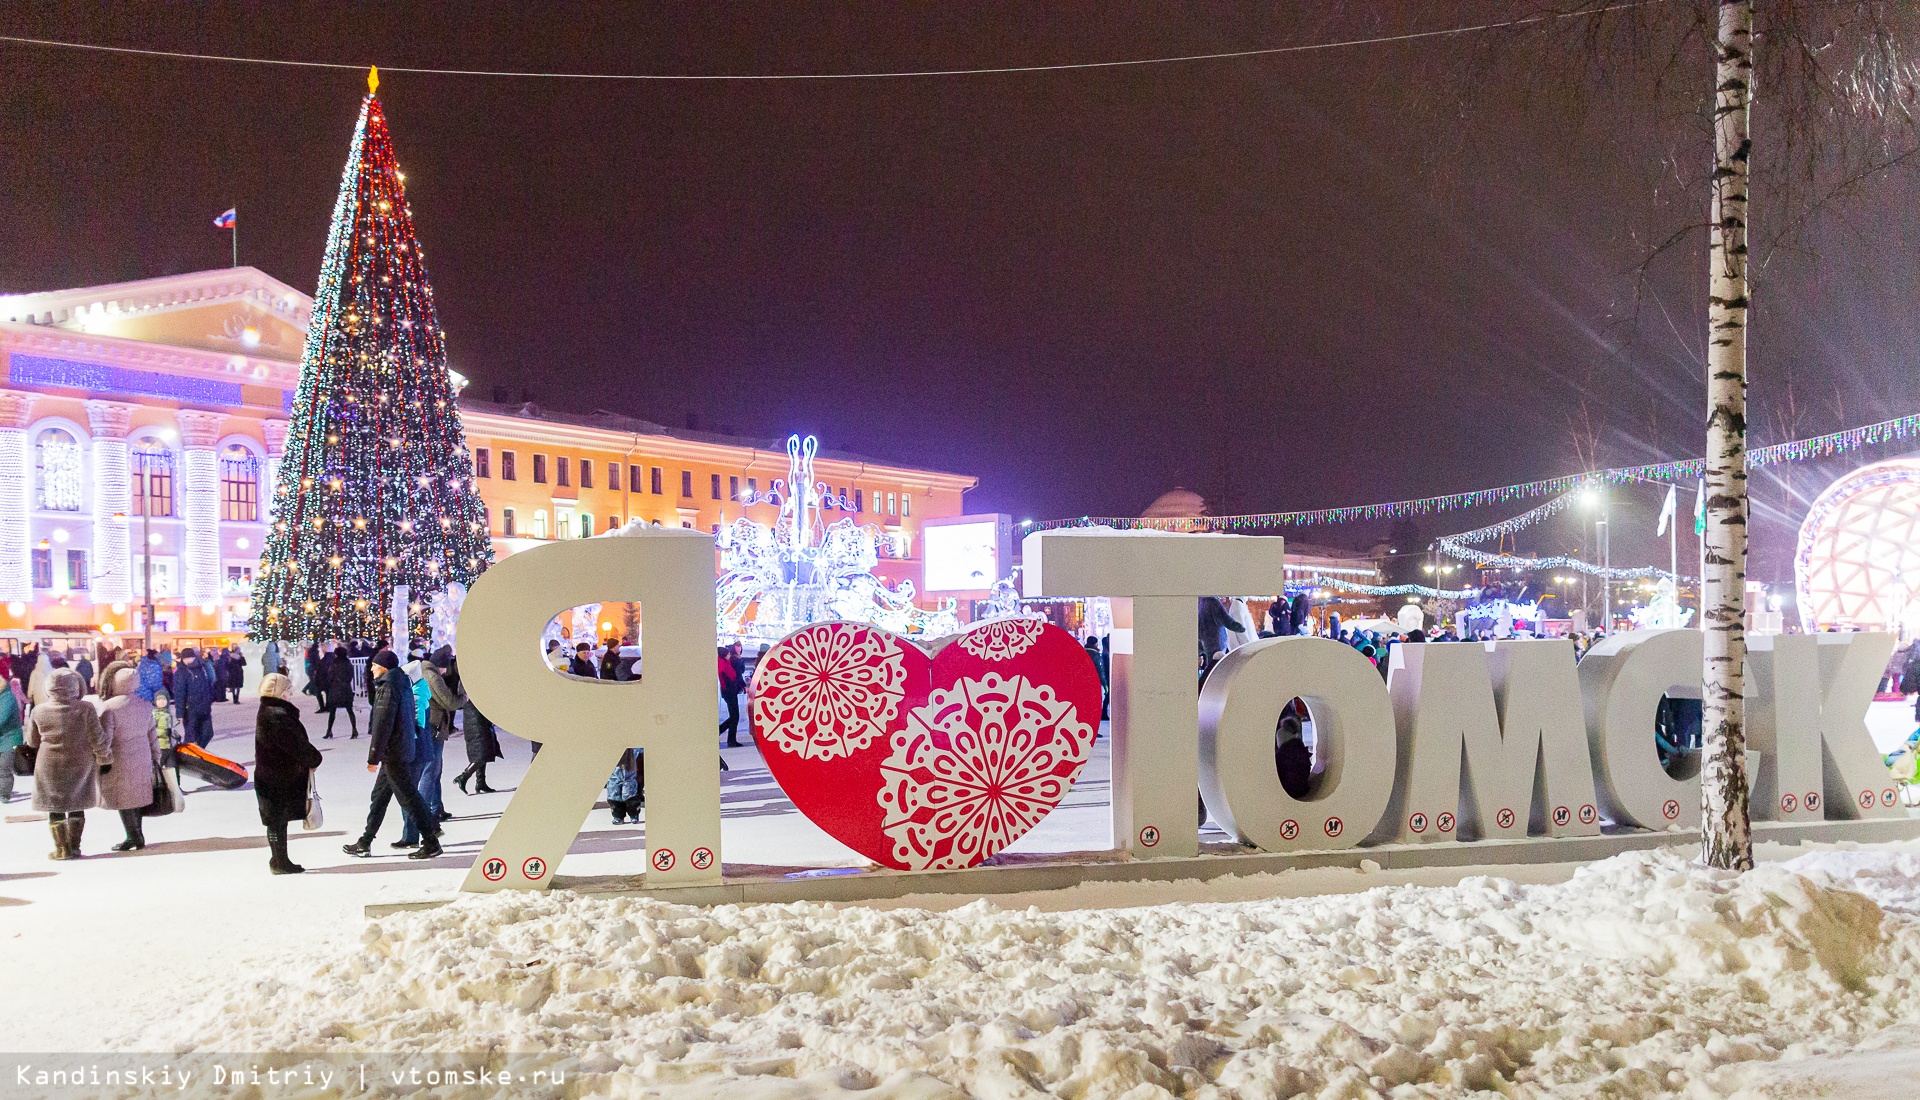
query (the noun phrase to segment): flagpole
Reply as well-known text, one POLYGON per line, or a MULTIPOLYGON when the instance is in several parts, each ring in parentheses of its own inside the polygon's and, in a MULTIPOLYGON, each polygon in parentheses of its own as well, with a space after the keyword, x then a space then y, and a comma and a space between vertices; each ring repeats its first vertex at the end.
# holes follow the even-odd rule
POLYGON ((237 231, 238 233, 237 205, 235 208, 235 218, 231 227, 232 241, 232 266, 237 269, 237 231))

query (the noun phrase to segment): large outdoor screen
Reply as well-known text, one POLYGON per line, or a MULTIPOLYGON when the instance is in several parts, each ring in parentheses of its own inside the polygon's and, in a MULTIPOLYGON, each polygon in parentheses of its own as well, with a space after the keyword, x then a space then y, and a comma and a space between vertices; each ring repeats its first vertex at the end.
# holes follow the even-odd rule
POLYGON ((991 517, 979 521, 925 526, 922 533, 924 547, 925 587, 928 592, 989 589, 1002 575, 1002 565, 999 559, 999 540, 998 523, 991 517))

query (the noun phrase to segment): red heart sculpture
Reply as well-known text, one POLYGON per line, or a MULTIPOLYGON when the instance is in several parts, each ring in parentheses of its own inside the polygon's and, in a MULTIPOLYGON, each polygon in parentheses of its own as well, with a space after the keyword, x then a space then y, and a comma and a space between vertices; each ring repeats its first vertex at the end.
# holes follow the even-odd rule
POLYGON ((961 868, 977 865, 1025 834, 1064 798, 1090 755, 1100 721, 1101 687, 1092 662, 1070 634, 1040 619, 999 619, 978 623, 930 656, 909 640, 865 623, 814 623, 779 640, 759 661, 752 681, 754 732, 771 773, 798 809, 825 831, 875 862, 898 869, 961 868))

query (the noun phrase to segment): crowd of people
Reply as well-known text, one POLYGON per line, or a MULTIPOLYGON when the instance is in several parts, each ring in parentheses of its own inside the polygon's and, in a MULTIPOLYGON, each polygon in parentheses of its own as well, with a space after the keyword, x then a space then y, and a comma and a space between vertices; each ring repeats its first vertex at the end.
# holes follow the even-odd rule
MULTIPOLYGON (((29 766, 33 779, 32 808, 47 813, 55 860, 80 858, 88 809, 116 812, 126 835, 114 852, 145 849, 144 820, 178 809, 178 783, 169 766, 188 745, 203 750, 212 740, 212 706, 223 701, 239 702, 246 661, 237 648, 128 651, 44 652, 31 644, 18 654, 0 656, 0 672, 9 687, 0 693, 0 803, 12 800, 16 762, 29 766)), ((440 823, 450 818, 442 794, 445 743, 459 735, 468 764, 453 782, 465 793, 491 793, 485 767, 502 756, 498 732, 466 695, 451 650, 412 654, 408 661, 361 641, 308 646, 306 688, 329 718, 322 740, 333 736, 333 718, 346 712, 350 739, 359 737, 355 688, 362 684, 370 704, 368 770, 376 773, 365 830, 346 852, 368 857, 389 805, 398 800, 405 822, 394 849, 411 849, 411 859, 429 859, 440 854, 440 823), (364 676, 353 660, 364 654, 364 676)), ((276 642, 263 647, 251 780, 270 853, 269 869, 278 875, 303 872, 288 856, 288 825, 308 818, 316 796, 313 774, 323 759, 309 734, 276 642)))

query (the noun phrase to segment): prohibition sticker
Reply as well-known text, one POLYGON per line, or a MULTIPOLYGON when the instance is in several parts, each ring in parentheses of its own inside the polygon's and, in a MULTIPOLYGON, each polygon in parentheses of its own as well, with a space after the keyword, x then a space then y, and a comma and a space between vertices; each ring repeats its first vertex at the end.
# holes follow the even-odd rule
POLYGON ((1781 807, 1784 812, 1791 813, 1796 811, 1799 801, 1795 795, 1791 793, 1787 793, 1782 796, 1781 801, 1781 807))
POLYGON ((1299 834, 1299 825, 1296 819, 1286 819, 1281 823, 1280 830, 1281 839, 1290 841, 1296 839, 1299 834))
POLYGON ((1513 809, 1504 807, 1496 812, 1496 823, 1499 828, 1505 829, 1513 827, 1516 817, 1513 809))
POLYGON ((1898 800, 1898 794, 1895 788, 1886 788, 1881 793, 1880 799, 1882 807, 1891 807, 1895 805, 1898 800))
POLYGON ((1409 819, 1409 827, 1412 832, 1417 833, 1422 833, 1427 829, 1428 819, 1424 813, 1413 813, 1409 819))
POLYGON ((1662 813, 1664 817, 1670 820, 1677 819, 1680 811, 1679 803, 1676 800, 1670 799, 1664 802, 1662 808, 1662 813))
POLYGON ((1455 824, 1455 816, 1451 813, 1442 812, 1437 818, 1436 823, 1438 830, 1442 832, 1450 832, 1454 830, 1455 824))
POLYGON ((1860 792, 1858 799, 1859 805, 1863 808, 1871 808, 1874 804, 1874 796, 1872 791, 1864 790, 1860 792))
POLYGON ((713 862, 713 854, 710 848, 700 847, 693 850, 690 855, 690 865, 697 870, 703 870, 709 868, 713 862))
POLYGON ((1807 810, 1814 811, 1819 809, 1821 796, 1818 792, 1808 792, 1804 797, 1803 801, 1807 810))
POLYGON ((671 848, 662 848, 655 851, 650 858, 650 862, 654 869, 663 872, 671 869, 675 865, 676 856, 671 848))
POLYGON ((1323 827, 1327 836, 1332 837, 1336 837, 1340 835, 1344 828, 1342 820, 1337 817, 1329 817, 1324 823, 1323 827))
POLYGON ((1566 826, 1571 820, 1571 812, 1569 808, 1565 806, 1558 806, 1553 809, 1552 817, 1554 824, 1558 826, 1566 826))
POLYGON ((1592 825, 1597 819, 1597 810, 1595 806, 1591 804, 1583 804, 1579 812, 1579 819, 1583 824, 1592 825))
POLYGON ((538 880, 545 875, 547 868, 543 859, 536 856, 527 858, 522 865, 523 876, 529 880, 538 880))
POLYGON ((497 857, 486 860, 483 864, 482 869, 483 878, 491 882, 497 882, 503 879, 507 872, 507 865, 503 859, 497 857))
POLYGON ((1150 848, 1156 846, 1160 838, 1160 833, 1156 826, 1149 825, 1142 828, 1138 835, 1139 842, 1142 846, 1150 848))

